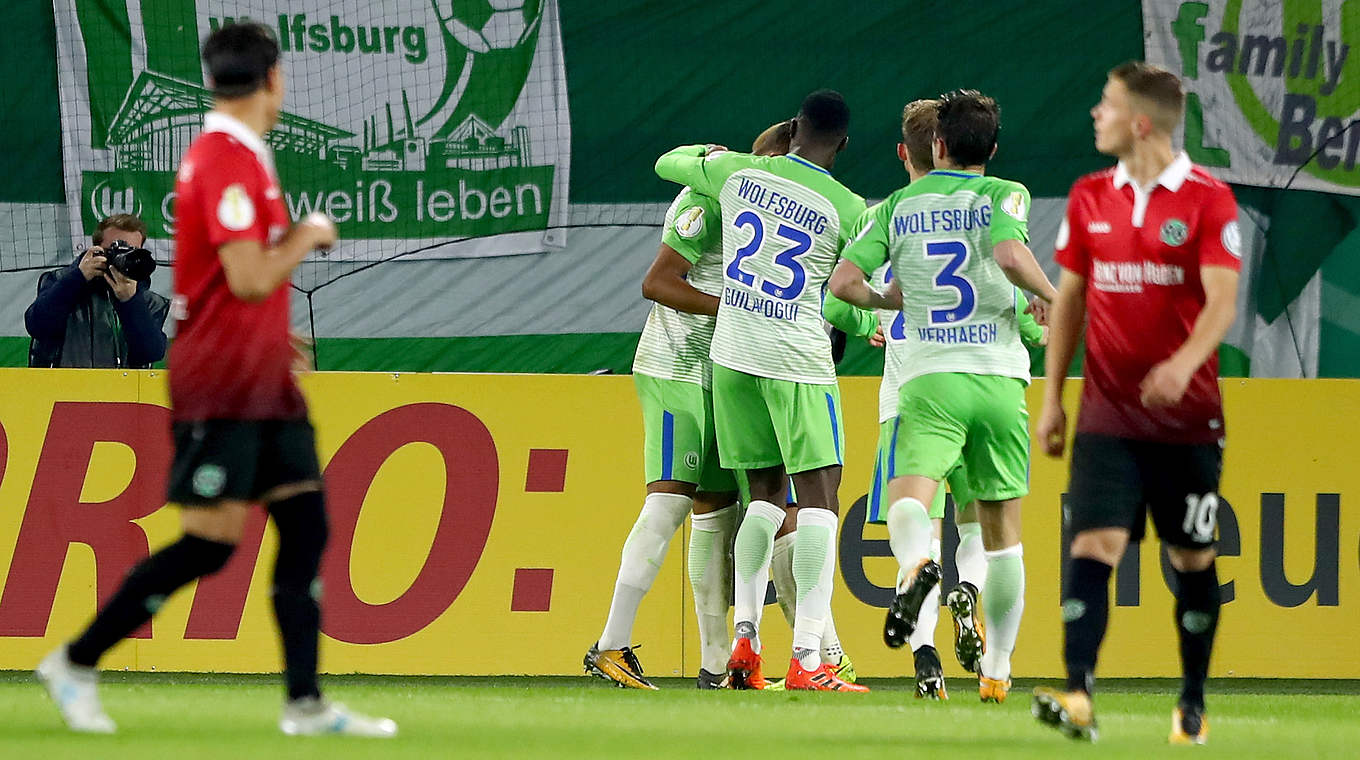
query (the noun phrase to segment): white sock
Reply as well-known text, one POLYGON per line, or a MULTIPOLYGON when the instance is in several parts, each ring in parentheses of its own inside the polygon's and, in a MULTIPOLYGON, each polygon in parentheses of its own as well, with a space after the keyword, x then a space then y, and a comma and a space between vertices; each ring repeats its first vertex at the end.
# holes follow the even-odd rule
MULTIPOLYGON (((934 646, 934 637, 938 622, 940 605, 940 586, 936 584, 923 602, 917 621, 917 627, 908 640, 910 648, 913 652, 923 646, 934 646)), ((932 539, 930 557, 938 562, 941 550, 941 544, 940 539, 932 539)))
POLYGON ((664 560, 670 540, 691 510, 693 501, 690 497, 678 494, 654 493, 647 495, 642 509, 623 547, 621 562, 608 617, 598 645, 601 650, 620 649, 631 644, 632 629, 640 602, 652 585, 664 560))
POLYGON ((734 624, 749 624, 758 634, 750 638, 752 646, 757 653, 761 651, 758 635, 761 614, 763 610, 775 533, 783 522, 785 514, 783 509, 769 502, 756 500, 750 503, 737 534, 734 547, 735 589, 735 605, 734 624))
POLYGON ((889 509, 887 517, 890 548, 900 567, 898 591, 903 590, 907 578, 928 555, 933 537, 933 527, 925 505, 916 499, 908 497, 894 502, 889 509))
POLYGON ((724 672, 730 651, 727 618, 733 573, 728 546, 735 531, 739 509, 736 503, 715 511, 704 514, 693 514, 688 569, 694 599, 700 639, 701 667, 710 673, 717 674, 724 672))
POLYGON ((1022 544, 1018 544, 995 552, 986 551, 987 565, 986 592, 982 597, 982 607, 987 626, 987 646, 981 662, 980 675, 999 680, 1009 679, 1011 668, 1010 657, 1013 652, 1024 607, 1025 580, 1022 544))
POLYGON ((794 573, 797 589, 796 615, 793 639, 793 647, 804 669, 813 670, 820 666, 822 639, 831 611, 831 602, 835 565, 838 516, 829 509, 802 506, 798 511, 798 528, 795 534, 794 573))
POLYGON ((980 591, 984 588, 986 569, 986 559, 981 534, 981 527, 979 523, 964 523, 958 525, 959 544, 956 549, 955 559, 959 582, 967 581, 980 591))
POLYGON ((834 614, 829 609, 822 638, 821 655, 821 662, 825 664, 838 665, 844 653, 836 629, 834 621, 834 614))
POLYGON ((790 628, 794 627, 796 608, 796 586, 793 575, 793 553, 796 532, 776 537, 774 541, 770 570, 779 606, 790 628))

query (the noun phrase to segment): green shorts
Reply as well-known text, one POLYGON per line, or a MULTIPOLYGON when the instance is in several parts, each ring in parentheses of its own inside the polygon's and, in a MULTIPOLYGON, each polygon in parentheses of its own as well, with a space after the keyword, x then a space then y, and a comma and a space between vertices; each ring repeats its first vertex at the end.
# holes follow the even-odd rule
POLYGON ((713 370, 713 403, 717 418, 717 436, 722 466, 729 469, 750 470, 782 465, 791 474, 843 463, 844 440, 839 391, 837 384, 817 385, 754 376, 715 364, 713 370))
POLYGON ((1029 437, 1024 381, 1016 378, 958 373, 933 373, 913 378, 902 386, 899 404, 899 418, 905 421, 899 430, 893 476, 917 475, 943 481, 959 461, 964 464, 972 498, 989 502, 1021 497, 1028 493, 1029 437))
MULTIPOLYGON (((890 502, 887 485, 897 474, 898 451, 902 443, 901 429, 898 424, 898 417, 880 423, 880 432, 872 486, 868 494, 868 510, 867 523, 885 523, 890 502)), ((956 510, 968 504, 972 499, 964 465, 959 460, 946 476, 949 492, 953 494, 956 510)), ((945 488, 939 488, 930 506, 928 515, 932 519, 943 519, 946 505, 945 488)))
POLYGON ((634 378, 644 417, 644 467, 646 482, 673 481, 696 484, 699 491, 715 493, 737 491, 737 485, 732 472, 721 468, 719 463, 714 424, 712 393, 696 383, 662 379, 635 373, 634 378))

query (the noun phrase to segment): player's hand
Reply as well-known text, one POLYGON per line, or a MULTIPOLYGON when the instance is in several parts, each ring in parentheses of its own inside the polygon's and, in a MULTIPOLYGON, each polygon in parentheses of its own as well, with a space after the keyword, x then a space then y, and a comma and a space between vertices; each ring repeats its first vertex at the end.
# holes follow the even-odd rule
POLYGON ((1041 333, 1037 344, 1041 347, 1045 347, 1048 345, 1050 333, 1050 327, 1044 324, 1041 328, 1041 333))
POLYGON ((137 285, 136 281, 128 277, 114 267, 107 267, 102 275, 117 299, 121 302, 126 302, 136 293, 137 285))
POLYGON ((311 212, 298 224, 305 229, 312 242, 311 248, 329 249, 337 242, 338 233, 334 223, 326 214, 319 212, 311 212))
POLYGON ((314 367, 312 362, 311 341, 296 331, 289 329, 289 341, 292 352, 291 369, 293 373, 307 373, 313 371, 314 367))
POLYGON ((1036 296, 1031 298, 1024 312, 1033 316, 1039 325, 1044 326, 1048 325, 1048 316, 1051 304, 1043 299, 1036 296))
POLYGON ((1040 446, 1048 456, 1057 458, 1062 456, 1065 447, 1067 427, 1066 413, 1061 404, 1045 401, 1040 417, 1036 433, 1040 446))
POLYGON ((725 152, 729 150, 727 147, 719 144, 705 144, 705 157, 713 155, 717 153, 725 152))
POLYGON ((104 253, 104 249, 99 246, 93 246, 85 251, 78 264, 79 269, 88 283, 108 270, 108 265, 104 253))
POLYGON ((875 332, 866 339, 871 347, 878 348, 885 346, 886 342, 886 338, 881 325, 880 325, 875 328, 875 332))
POLYGON ((1187 368, 1173 358, 1159 363, 1150 370, 1140 384, 1140 399, 1144 406, 1150 408, 1173 406, 1180 403, 1193 373, 1193 368, 1187 368))

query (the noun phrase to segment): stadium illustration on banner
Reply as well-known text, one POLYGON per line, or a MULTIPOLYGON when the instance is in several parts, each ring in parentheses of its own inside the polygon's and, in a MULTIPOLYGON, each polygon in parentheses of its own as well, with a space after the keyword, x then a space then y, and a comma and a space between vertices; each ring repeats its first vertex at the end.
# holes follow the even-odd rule
MULTIPOLYGON (((359 259, 391 256, 391 241, 454 240, 511 233, 538 232, 479 249, 481 256, 549 249, 561 242, 543 232, 564 220, 570 136, 560 39, 554 0, 414 0, 378 10, 363 3, 239 2, 196 8, 187 0, 185 16, 196 19, 197 36, 155 34, 156 18, 131 19, 131 39, 118 58, 84 60, 84 70, 61 84, 77 96, 63 113, 65 139, 79 159, 68 168, 68 193, 77 188, 82 231, 113 213, 135 213, 147 220, 152 238, 173 237, 173 173, 180 156, 200 130, 213 97, 199 67, 196 39, 223 25, 248 19, 266 24, 278 38, 289 80, 289 105, 268 137, 293 219, 317 210, 330 214, 347 244, 337 255, 359 259)), ((65 11, 80 16, 89 4, 76 2, 65 11)))

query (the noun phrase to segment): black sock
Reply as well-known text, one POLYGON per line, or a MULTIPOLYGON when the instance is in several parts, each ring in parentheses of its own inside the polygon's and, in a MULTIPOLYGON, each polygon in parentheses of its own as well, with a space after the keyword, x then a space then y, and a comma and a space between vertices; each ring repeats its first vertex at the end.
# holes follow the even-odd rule
POLYGON ((1204 689, 1221 603, 1221 593, 1214 563, 1204 570, 1192 572, 1176 571, 1179 591, 1175 610, 1177 631, 1179 636, 1183 676, 1181 703, 1202 709, 1204 705, 1204 689))
POLYGON ((279 534, 279 545, 273 577, 273 604, 283 644, 285 667, 284 675, 289 699, 320 696, 317 674, 319 629, 320 623, 319 586, 313 591, 329 531, 321 492, 307 492, 271 505, 269 510, 279 534))
POLYGON ((1062 609, 1065 626, 1064 654, 1067 670, 1067 690, 1091 693, 1094 685, 1094 672, 1099 648, 1104 636, 1108 620, 1109 592, 1108 582, 1113 567, 1102 562, 1087 558, 1072 558, 1069 564, 1062 609))
POLYGON ((172 593, 195 579, 215 572, 225 565, 234 550, 234 545, 209 540, 185 534, 176 542, 153 554, 133 568, 117 592, 106 602, 93 621, 82 634, 68 645, 68 656, 74 664, 93 667, 105 652, 151 618, 172 593))

